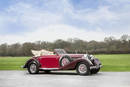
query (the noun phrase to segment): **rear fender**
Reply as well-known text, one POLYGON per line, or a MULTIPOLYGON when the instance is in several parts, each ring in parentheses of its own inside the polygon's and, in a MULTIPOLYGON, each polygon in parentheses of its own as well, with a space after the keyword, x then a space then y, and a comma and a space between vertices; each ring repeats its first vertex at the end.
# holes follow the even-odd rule
POLYGON ((41 65, 37 59, 33 58, 32 58, 28 60, 23 67, 24 68, 28 68, 28 64, 31 62, 38 64, 39 68, 41 65))

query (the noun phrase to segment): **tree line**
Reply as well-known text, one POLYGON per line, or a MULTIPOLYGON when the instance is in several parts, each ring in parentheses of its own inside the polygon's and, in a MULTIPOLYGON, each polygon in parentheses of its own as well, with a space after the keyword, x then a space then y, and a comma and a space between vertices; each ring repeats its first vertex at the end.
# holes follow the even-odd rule
POLYGON ((130 53, 130 36, 128 35, 123 35, 119 38, 121 39, 115 39, 117 38, 110 36, 112 37, 108 37, 104 38, 104 41, 96 41, 94 40, 90 41, 86 41, 76 38, 71 39, 73 38, 71 38, 66 41, 61 39, 59 39, 53 42, 42 41, 30 42, 26 42, 22 44, 18 43, 13 44, 9 45, 6 43, 0 45, 0 56, 32 56, 31 50, 33 49, 34 50, 39 50, 44 49, 52 51, 57 48, 65 49, 68 53, 81 53, 98 54, 117 54, 130 53))

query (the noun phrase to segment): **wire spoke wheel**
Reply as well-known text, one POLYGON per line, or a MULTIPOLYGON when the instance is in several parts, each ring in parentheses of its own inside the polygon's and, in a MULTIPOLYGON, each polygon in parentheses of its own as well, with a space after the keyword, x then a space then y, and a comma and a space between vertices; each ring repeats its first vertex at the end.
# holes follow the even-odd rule
POLYGON ((31 73, 35 73, 37 69, 36 68, 36 64, 32 64, 31 63, 30 68, 31 73))
POLYGON ((30 62, 28 66, 28 72, 31 74, 37 74, 39 71, 38 64, 36 63, 30 62))
POLYGON ((78 68, 79 72, 83 74, 87 72, 87 68, 85 64, 80 64, 78 68))
POLYGON ((79 75, 89 75, 90 73, 90 67, 88 63, 81 62, 77 65, 76 70, 79 75))

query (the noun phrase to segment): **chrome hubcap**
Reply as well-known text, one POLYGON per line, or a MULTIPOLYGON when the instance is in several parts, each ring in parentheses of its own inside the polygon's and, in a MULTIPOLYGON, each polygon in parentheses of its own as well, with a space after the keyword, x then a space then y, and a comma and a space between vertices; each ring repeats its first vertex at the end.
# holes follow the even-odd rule
POLYGON ((35 73, 36 71, 36 65, 35 64, 31 64, 30 67, 30 69, 31 73, 35 73))
POLYGON ((68 64, 69 63, 71 62, 66 58, 63 58, 62 61, 62 66, 64 66, 68 64))
POLYGON ((83 74, 87 72, 87 68, 85 64, 80 64, 78 70, 79 72, 83 74))

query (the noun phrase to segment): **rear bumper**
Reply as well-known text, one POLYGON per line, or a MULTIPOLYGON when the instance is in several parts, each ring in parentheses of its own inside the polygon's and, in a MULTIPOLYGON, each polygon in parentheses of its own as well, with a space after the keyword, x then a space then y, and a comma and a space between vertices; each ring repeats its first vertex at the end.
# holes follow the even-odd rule
POLYGON ((24 65, 22 66, 20 67, 22 68, 28 68, 24 65))

